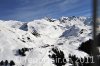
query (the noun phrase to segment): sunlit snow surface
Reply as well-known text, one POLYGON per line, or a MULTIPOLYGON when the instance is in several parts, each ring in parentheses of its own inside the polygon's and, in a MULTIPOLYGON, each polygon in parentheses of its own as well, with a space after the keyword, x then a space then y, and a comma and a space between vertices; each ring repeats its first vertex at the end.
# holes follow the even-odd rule
MULTIPOLYGON (((1 20, 0 23, 0 61, 3 60, 8 60, 8 61, 12 60, 14 61, 16 65, 14 66, 23 66, 21 65, 28 66, 56 66, 52 63, 52 59, 47 56, 53 53, 50 53, 50 52, 53 47, 56 47, 62 51, 63 51, 64 54, 67 61, 68 61, 68 56, 69 54, 74 55, 76 55, 76 57, 82 58, 90 56, 88 54, 82 51, 79 51, 78 48, 82 42, 84 42, 90 39, 92 39, 92 28, 91 23, 92 19, 84 17, 63 17, 58 20, 54 19, 42 19, 36 20, 29 22, 22 22, 10 20, 9 21, 5 21, 1 20), (16 55, 16 51, 19 49, 23 48, 25 47, 29 48, 33 48, 33 49, 27 52, 26 51, 26 56, 24 56, 16 55), (33 35, 34 32, 38 34, 39 35, 33 35)), ((67 64, 66 62, 65 66, 69 66, 68 62, 67 64)))

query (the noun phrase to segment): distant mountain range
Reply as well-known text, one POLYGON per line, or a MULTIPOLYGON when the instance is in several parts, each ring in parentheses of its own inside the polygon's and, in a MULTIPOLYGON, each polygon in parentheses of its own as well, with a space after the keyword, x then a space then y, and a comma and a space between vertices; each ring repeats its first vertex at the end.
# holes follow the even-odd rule
POLYGON ((59 19, 54 19, 46 17, 42 19, 34 20, 30 22, 23 22, 11 20, 8 21, 0 20, 0 61, 4 61, 8 60, 9 63, 12 59, 15 63, 15 66, 62 66, 62 65, 67 66, 71 65, 71 63, 67 63, 69 60, 69 54, 73 56, 75 55, 78 59, 79 58, 89 57, 89 54, 86 52, 77 49, 81 46, 81 44, 84 42, 89 41, 87 40, 92 39, 92 18, 88 17, 77 17, 74 16, 70 17, 62 17, 59 19), (66 63, 61 63, 63 64, 58 65, 54 62, 52 62, 54 57, 63 57, 61 58, 66 59, 66 63), (41 61, 43 60, 47 60, 45 62, 41 61), (58 54, 53 54, 56 53, 58 54))

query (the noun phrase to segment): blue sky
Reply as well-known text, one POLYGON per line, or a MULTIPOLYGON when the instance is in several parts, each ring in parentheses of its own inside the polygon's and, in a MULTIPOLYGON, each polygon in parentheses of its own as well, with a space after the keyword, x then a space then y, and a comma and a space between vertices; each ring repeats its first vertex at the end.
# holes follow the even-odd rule
POLYGON ((92 0, 0 0, 0 20, 12 20, 27 21, 25 22, 30 21, 34 19, 38 19, 42 18, 46 16, 54 18, 59 18, 63 16, 84 16, 91 17, 92 13, 92 0))

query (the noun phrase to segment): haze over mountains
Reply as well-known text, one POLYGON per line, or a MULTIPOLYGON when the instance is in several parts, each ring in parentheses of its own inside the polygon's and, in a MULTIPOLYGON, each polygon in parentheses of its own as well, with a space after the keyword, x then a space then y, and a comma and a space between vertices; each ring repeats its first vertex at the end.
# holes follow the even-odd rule
MULTIPOLYGON (((67 62, 68 60, 69 62, 69 54, 74 55, 79 58, 89 57, 89 54, 83 51, 79 50, 78 49, 82 43, 83 42, 85 42, 92 38, 92 18, 86 17, 78 17, 72 16, 74 17, 62 17, 58 20, 56 19, 46 18, 30 21, 32 22, 23 22, 11 20, 8 21, 0 20, 0 61, 4 61, 6 60, 11 61, 12 59, 15 63, 15 66, 23 66, 21 65, 28 66, 57 66, 51 61, 53 61, 52 58, 50 58, 52 55, 54 53, 52 48, 58 48, 56 49, 60 51, 58 52, 63 52, 63 58, 65 58, 67 62), (19 54, 19 51, 24 49, 22 49, 22 48, 26 49, 27 47, 27 52, 25 49, 25 53, 21 51, 19 54), (47 61, 43 62, 42 61, 43 59, 47 61)), ((68 66, 71 64, 69 63, 65 63, 64 66, 68 66)), ((60 66, 62 66, 61 64, 60 66)))

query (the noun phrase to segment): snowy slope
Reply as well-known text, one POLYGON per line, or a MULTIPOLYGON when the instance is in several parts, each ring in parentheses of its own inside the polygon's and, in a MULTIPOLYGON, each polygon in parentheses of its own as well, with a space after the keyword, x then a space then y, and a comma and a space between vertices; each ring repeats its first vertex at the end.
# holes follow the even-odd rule
MULTIPOLYGON (((58 20, 50 19, 42 19, 36 20, 29 22, 25 23, 27 22, 12 21, 14 20, 6 21, 0 20, 0 61, 3 60, 8 60, 8 61, 12 60, 14 61, 16 65, 14 66, 23 66, 21 65, 28 66, 55 66, 52 62, 52 60, 48 55, 53 53, 48 52, 54 47, 56 47, 58 48, 64 52, 65 57, 67 60, 68 62, 68 54, 75 55, 80 58, 81 57, 83 58, 89 56, 88 54, 82 51, 77 50, 81 43, 86 41, 90 39, 92 39, 92 28, 91 24, 90 24, 92 20, 90 18, 82 17, 63 17, 58 20), (25 47, 30 48, 34 48, 25 54, 27 55, 25 56, 16 55, 18 49, 24 48, 25 47), (42 62, 43 58, 45 61, 46 62, 42 62)), ((67 66, 68 66, 68 63, 64 65, 67 66)))

